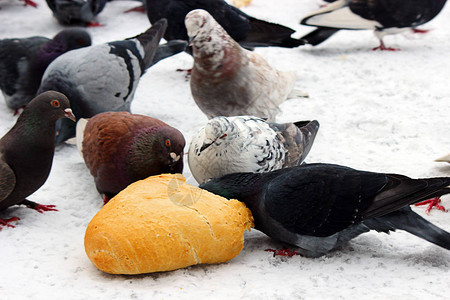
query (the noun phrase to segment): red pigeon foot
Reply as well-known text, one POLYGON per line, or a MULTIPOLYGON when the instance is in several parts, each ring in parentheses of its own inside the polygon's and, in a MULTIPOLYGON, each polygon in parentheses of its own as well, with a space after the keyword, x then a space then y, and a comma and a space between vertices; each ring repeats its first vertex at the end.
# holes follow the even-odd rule
POLYGON ((372 51, 380 50, 381 51, 400 51, 400 49, 396 48, 386 47, 384 43, 382 42, 384 41, 380 41, 380 45, 379 46, 372 49, 372 51))
POLYGON ((105 25, 99 23, 94 21, 91 21, 85 26, 90 27, 104 27, 105 25))
POLYGON ((55 205, 44 205, 27 200, 24 200, 21 204, 26 206, 39 212, 39 213, 43 213, 45 211, 57 211, 59 210, 55 209, 55 205))
POLYGON ((15 116, 19 114, 21 109, 23 110, 25 107, 25 105, 24 105, 19 108, 15 109, 13 115, 15 116))
POLYGON ((191 75, 192 69, 176 69, 177 72, 186 72, 185 77, 186 81, 188 81, 189 80, 191 75))
POLYGON ((106 195, 104 195, 103 200, 104 205, 105 205, 109 202, 110 198, 106 195))
POLYGON ((145 13, 146 11, 145 12, 145 8, 143 5, 141 6, 136 7, 126 10, 125 13, 134 12, 138 12, 145 13))
POLYGON ((424 34, 429 32, 431 30, 421 29, 414 28, 412 29, 413 33, 415 33, 424 34))
POLYGON ((444 206, 438 204, 442 202, 441 201, 440 197, 436 197, 431 199, 417 203, 414 205, 417 206, 428 205, 427 209, 425 210, 426 214, 429 214, 432 208, 435 207, 435 208, 444 212, 446 212, 446 210, 444 206))
POLYGON ((35 1, 29 0, 24 0, 25 3, 24 6, 28 6, 29 5, 35 7, 39 6, 36 4, 38 3, 33 2, 35 1))
POLYGON ((276 249, 278 250, 272 249, 266 249, 265 251, 269 252, 273 252, 274 253, 273 255, 274 257, 278 255, 279 256, 286 256, 291 257, 295 255, 299 255, 301 254, 296 251, 291 249, 285 248, 281 248, 283 249, 276 249))
POLYGON ((8 223, 10 223, 11 222, 21 220, 17 217, 12 217, 12 218, 4 220, 2 219, 0 219, 0 231, 2 228, 2 226, 11 227, 11 228, 15 228, 15 226, 8 223))

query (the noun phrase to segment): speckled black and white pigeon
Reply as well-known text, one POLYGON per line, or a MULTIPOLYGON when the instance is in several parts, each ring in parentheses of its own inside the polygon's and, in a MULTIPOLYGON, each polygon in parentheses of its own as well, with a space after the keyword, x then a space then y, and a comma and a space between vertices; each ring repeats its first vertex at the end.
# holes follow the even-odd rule
MULTIPOLYGON (((288 98, 298 97, 294 86, 298 76, 293 72, 282 72, 270 66, 264 58, 258 54, 244 49, 226 33, 226 32, 206 10, 197 9, 188 13, 185 22, 193 49, 194 64, 192 70, 190 84, 192 96, 199 107, 208 117, 250 115, 266 119, 273 122, 276 115, 280 110, 278 106, 288 98)), ((304 96, 304 92, 300 92, 300 96, 304 96)))
POLYGON ((380 46, 373 49, 388 50, 397 50, 385 46, 382 39, 385 35, 397 33, 409 29, 414 28, 430 21, 441 11, 447 0, 342 0, 338 0, 315 11, 303 18, 300 23, 304 25, 315 26, 319 28, 306 35, 301 38, 308 44, 317 45, 321 43, 337 32, 342 29, 358 30, 365 29, 374 30, 380 42, 380 46))
POLYGON ((201 188, 230 199, 237 199, 244 202, 252 212, 255 222, 255 228, 275 239, 298 247, 293 253, 311 257, 319 257, 333 250, 359 235, 372 230, 384 232, 403 230, 444 248, 450 250, 450 234, 432 224, 411 210, 410 205, 434 197, 450 193, 450 177, 419 179, 412 179, 402 175, 377 173, 361 171, 338 165, 324 164, 307 164, 296 167, 287 168, 267 173, 233 173, 200 185, 201 188))
POLYGON ((56 58, 62 54, 74 49, 91 46, 91 39, 89 33, 83 29, 79 28, 71 28, 60 31, 53 39, 39 36, 24 38, 17 38, 0 40, 0 89, 2 90, 7 106, 12 109, 16 110, 24 106, 34 98, 38 89, 44 72, 49 64, 56 58))
MULTIPOLYGON (((39 92, 54 90, 62 92, 70 99, 73 112, 77 118, 89 118, 101 112, 110 111, 129 111, 133 97, 141 76, 154 63, 153 59, 160 40, 167 25, 167 21, 163 19, 154 24, 151 28, 138 36, 126 39, 79 49, 60 56, 49 65, 43 77, 39 92)), ((57 144, 75 136, 75 125, 61 119, 57 124, 57 135, 56 140, 57 144)))
POLYGON ((301 164, 308 154, 311 148, 319 128, 319 123, 315 121, 307 121, 292 123, 268 123, 262 119, 250 116, 239 116, 235 117, 217 117, 212 119, 202 128, 198 132, 191 141, 188 156, 189 167, 194 178, 200 183, 212 178, 216 178, 228 174, 238 172, 267 172, 301 164))
MULTIPOLYGON (((52 166, 55 144, 54 134, 55 130, 55 123, 58 119, 66 117, 74 122, 75 118, 72 113, 69 101, 65 95, 53 91, 49 91, 39 95, 30 102, 18 118, 16 123, 0 140, 0 212, 14 205, 24 205, 42 212, 48 210, 55 210, 53 205, 41 205, 25 199, 40 188, 45 182, 52 166)), ((0 226, 10 226, 7 220, 0 220, 0 226)), ((8 221, 17 220, 17 218, 12 218, 8 221)))
POLYGON ((97 26, 101 26, 99 23, 94 21, 94 19, 104 8, 108 0, 46 0, 49 7, 52 11, 54 16, 61 24, 66 25, 78 25, 97 26))
POLYGON ((191 11, 197 9, 202 9, 208 11, 225 30, 230 36, 244 47, 248 48, 274 46, 292 48, 305 44, 301 41, 290 37, 295 31, 290 28, 277 24, 268 22, 251 17, 235 7, 230 5, 223 0, 144 0, 146 3, 146 8, 149 19, 152 24, 162 18, 167 18, 169 25, 164 37, 167 40, 179 39, 188 40, 188 36, 184 22, 185 16, 191 11))

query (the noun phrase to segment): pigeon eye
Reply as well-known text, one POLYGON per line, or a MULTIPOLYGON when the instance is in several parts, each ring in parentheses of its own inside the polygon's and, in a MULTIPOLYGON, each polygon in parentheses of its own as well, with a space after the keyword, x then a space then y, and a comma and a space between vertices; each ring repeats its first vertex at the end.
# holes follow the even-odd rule
POLYGON ((226 134, 222 134, 224 135, 220 136, 220 139, 222 139, 226 137, 228 135, 226 134))
POLYGON ((57 100, 52 100, 51 103, 52 106, 55 107, 60 107, 60 102, 57 100))
POLYGON ((171 143, 169 139, 168 138, 165 142, 166 146, 169 147, 171 146, 171 143))

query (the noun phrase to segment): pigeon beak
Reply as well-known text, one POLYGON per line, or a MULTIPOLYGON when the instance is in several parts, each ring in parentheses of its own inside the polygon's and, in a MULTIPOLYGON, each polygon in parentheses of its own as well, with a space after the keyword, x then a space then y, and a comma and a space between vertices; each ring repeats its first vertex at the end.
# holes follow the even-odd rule
POLYGON ((181 156, 180 155, 176 155, 176 153, 172 152, 169 154, 172 159, 172 161, 174 164, 178 162, 181 156))
POLYGON ((212 143, 203 143, 202 147, 201 147, 199 152, 202 152, 203 151, 212 145, 214 142, 210 142, 212 143))
POLYGON ((195 39, 197 35, 191 37, 189 37, 188 46, 191 46, 192 47, 194 39, 195 39))
POLYGON ((76 119, 71 109, 69 108, 68 108, 64 110, 65 116, 66 117, 70 119, 75 122, 76 122, 76 119))

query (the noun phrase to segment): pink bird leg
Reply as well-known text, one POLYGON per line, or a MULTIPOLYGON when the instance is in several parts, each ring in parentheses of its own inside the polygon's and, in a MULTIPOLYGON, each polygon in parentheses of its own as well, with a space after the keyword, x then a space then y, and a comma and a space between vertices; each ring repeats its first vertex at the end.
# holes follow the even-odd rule
POLYGON ((272 249, 266 249, 265 251, 269 252, 273 252, 274 253, 273 255, 274 257, 278 255, 279 256, 286 256, 291 257, 295 255, 299 255, 301 254, 296 251, 291 249, 285 248, 281 248, 283 249, 276 249, 278 250, 272 249))
POLYGON ((386 47, 383 41, 381 40, 380 39, 380 44, 379 46, 372 49, 372 51, 380 50, 383 51, 400 51, 400 49, 396 48, 386 47))
POLYGON ((432 208, 435 207, 435 208, 444 212, 446 212, 446 210, 444 206, 440 205, 441 201, 440 197, 436 197, 431 199, 417 203, 414 205, 417 206, 428 205, 427 209, 425 210, 426 214, 429 214, 432 208))
POLYGON ((35 1, 29 0, 24 0, 25 3, 24 6, 31 6, 36 8, 38 6, 37 3, 33 2, 35 1))
POLYGON ((125 13, 134 12, 138 12, 145 13, 146 11, 145 12, 145 7, 142 5, 143 6, 139 6, 126 10, 125 13))
POLYGON ((2 226, 11 227, 11 228, 15 228, 15 226, 8 223, 10 223, 11 222, 21 220, 17 217, 12 217, 12 218, 4 220, 2 219, 0 219, 0 230, 2 230, 2 226))
POLYGON ((88 27, 104 27, 105 25, 99 23, 94 21, 92 21, 88 23, 87 26, 88 27))

